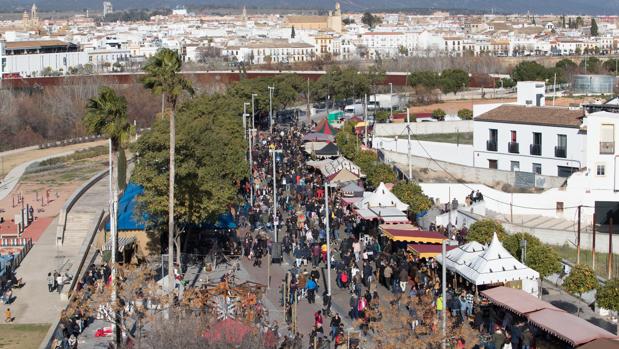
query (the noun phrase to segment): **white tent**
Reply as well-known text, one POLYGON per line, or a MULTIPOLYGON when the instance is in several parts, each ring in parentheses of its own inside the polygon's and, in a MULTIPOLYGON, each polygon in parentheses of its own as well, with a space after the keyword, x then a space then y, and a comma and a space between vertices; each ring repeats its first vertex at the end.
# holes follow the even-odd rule
POLYGON ((526 280, 539 280, 539 273, 523 264, 511 255, 503 246, 495 233, 491 242, 484 252, 461 266, 458 273, 471 282, 476 285, 483 285, 522 280, 524 285, 526 280))
POLYGON ((335 159, 316 161, 308 161, 306 164, 319 170, 320 170, 323 176, 327 177, 344 169, 349 171, 359 177, 365 176, 361 172, 360 168, 355 164, 351 161, 342 156, 335 159))
MULTIPOLYGON (((457 272, 461 270, 463 266, 468 264, 478 257, 483 254, 486 248, 485 246, 476 241, 471 241, 455 249, 451 250, 446 253, 446 262, 445 262, 447 269, 453 272, 457 272)), ((435 258, 441 264, 443 260, 442 255, 440 255, 435 258)))
POLYGON ((355 206, 359 209, 375 208, 379 208, 394 207, 401 211, 406 211, 408 208, 410 206, 402 202, 381 182, 374 192, 365 192, 362 200, 355 203, 355 206))

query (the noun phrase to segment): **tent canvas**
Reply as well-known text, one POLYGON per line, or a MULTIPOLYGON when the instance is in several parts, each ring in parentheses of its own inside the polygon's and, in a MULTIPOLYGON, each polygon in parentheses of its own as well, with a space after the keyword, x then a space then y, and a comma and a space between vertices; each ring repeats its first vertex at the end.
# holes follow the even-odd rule
POLYGON ((323 134, 332 135, 333 137, 337 133, 336 129, 332 127, 329 123, 327 119, 322 119, 312 130, 312 132, 323 134))
POLYGON ((424 231, 413 225, 409 224, 399 224, 397 225, 381 225, 380 228, 383 234, 391 240, 396 241, 422 243, 441 244, 443 240, 448 239, 438 232, 424 231))
MULTIPOLYGON (((452 250, 446 253, 446 265, 447 269, 453 272, 457 272, 463 266, 470 263, 474 259, 481 255, 485 250, 485 246, 476 241, 471 241, 452 250)), ((443 259, 442 256, 437 256, 437 261, 441 264, 443 259)))
POLYGON ((359 178, 359 177, 355 175, 346 169, 343 169, 338 172, 331 175, 331 176, 327 177, 327 182, 331 184, 337 184, 341 183, 354 182, 360 179, 359 178))
POLYGON ((363 199, 355 204, 356 207, 360 209, 362 208, 387 207, 394 207, 401 211, 405 211, 408 210, 409 205, 405 204, 401 201, 387 188, 385 184, 381 182, 374 192, 365 192, 363 199))
MULTIPOLYGON (((148 216, 145 212, 140 215, 137 209, 137 205, 138 197, 144 193, 144 188, 141 186, 134 183, 130 182, 126 187, 118 203, 118 220, 117 225, 118 231, 129 231, 144 230, 148 216)), ((106 231, 110 231, 110 223, 109 219, 105 226, 106 231)))
POLYGON ((478 256, 467 264, 463 265, 459 272, 464 278, 476 285, 485 285, 520 280, 535 280, 539 279, 539 273, 523 264, 511 255, 503 246, 495 233, 490 244, 483 254, 478 256))
POLYGON ((331 157, 338 156, 339 154, 339 150, 337 146, 333 143, 329 143, 320 149, 319 149, 314 152, 317 156, 326 156, 331 157))
POLYGON ((334 135, 321 133, 312 132, 307 134, 303 137, 303 141, 306 142, 333 142, 335 139, 334 135))

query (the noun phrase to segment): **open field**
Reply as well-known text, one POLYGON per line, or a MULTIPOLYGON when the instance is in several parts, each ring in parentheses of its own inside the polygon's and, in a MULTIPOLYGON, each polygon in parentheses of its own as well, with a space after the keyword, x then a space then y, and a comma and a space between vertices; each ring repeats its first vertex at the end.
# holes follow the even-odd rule
POLYGON ((50 326, 49 324, 0 324, 0 349, 37 349, 45 336, 50 326))

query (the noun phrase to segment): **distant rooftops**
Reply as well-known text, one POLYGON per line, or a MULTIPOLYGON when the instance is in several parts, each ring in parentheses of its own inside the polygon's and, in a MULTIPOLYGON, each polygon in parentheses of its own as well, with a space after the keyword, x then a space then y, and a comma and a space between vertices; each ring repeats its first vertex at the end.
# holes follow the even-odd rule
POLYGON ((474 119, 475 121, 496 122, 523 124, 560 127, 579 128, 581 124, 581 118, 585 115, 582 109, 575 110, 566 108, 554 107, 540 107, 512 105, 503 105, 498 107, 480 115, 474 119))
POLYGON ((70 43, 59 40, 32 40, 28 41, 20 41, 6 42, 5 47, 8 50, 30 50, 50 48, 67 48, 76 45, 71 43, 70 43))

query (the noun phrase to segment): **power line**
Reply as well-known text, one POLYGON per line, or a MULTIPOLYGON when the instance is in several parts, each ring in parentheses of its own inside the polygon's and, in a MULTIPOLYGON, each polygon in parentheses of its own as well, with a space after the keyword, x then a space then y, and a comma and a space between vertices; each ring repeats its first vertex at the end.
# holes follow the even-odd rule
MULTIPOLYGON (((462 182, 448 171, 435 159, 431 155, 421 142, 417 137, 417 135, 411 132, 411 134, 413 137, 419 144, 430 160, 432 160, 442 171, 446 173, 454 180, 460 184, 473 191, 475 190, 466 183, 462 182)), ((518 205, 500 200, 492 197, 484 195, 484 199, 489 199, 498 203, 514 207, 535 210, 556 210, 556 208, 547 208, 533 207, 518 205)), ((590 208, 593 206, 580 205, 576 205, 578 206, 565 207, 562 209, 575 209, 579 207, 585 207, 590 208)), ((405 129, 411 126, 407 125, 407 127, 399 134, 402 135, 405 129)), ((397 139, 396 142, 397 145, 397 139)))

